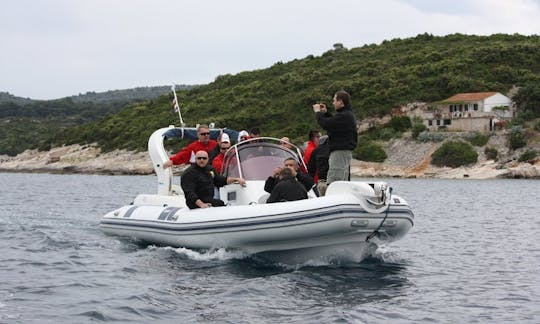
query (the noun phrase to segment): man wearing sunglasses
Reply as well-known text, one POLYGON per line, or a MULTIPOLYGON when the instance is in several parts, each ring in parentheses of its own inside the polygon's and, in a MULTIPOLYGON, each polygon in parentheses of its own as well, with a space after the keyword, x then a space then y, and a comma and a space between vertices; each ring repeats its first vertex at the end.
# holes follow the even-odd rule
POLYGON ((210 133, 209 126, 202 124, 197 129, 197 134, 198 140, 189 144, 176 154, 170 157, 170 159, 163 164, 163 168, 165 169, 173 165, 178 165, 188 163, 195 163, 195 153, 202 150, 206 152, 210 152, 212 150, 217 146, 217 141, 210 139, 210 133))
POLYGON ((224 133, 218 146, 219 148, 219 154, 214 158, 212 162, 212 166, 216 169, 217 172, 221 174, 224 157, 225 152, 231 147, 229 136, 228 135, 224 133))
POLYGON ((195 153, 196 162, 185 171, 181 177, 181 186, 184 192, 187 206, 191 209, 224 206, 224 202, 222 200, 214 198, 214 186, 221 187, 227 184, 237 183, 243 187, 245 187, 246 183, 244 179, 233 177, 226 177, 219 174, 212 166, 208 164, 208 152, 201 150, 195 153))

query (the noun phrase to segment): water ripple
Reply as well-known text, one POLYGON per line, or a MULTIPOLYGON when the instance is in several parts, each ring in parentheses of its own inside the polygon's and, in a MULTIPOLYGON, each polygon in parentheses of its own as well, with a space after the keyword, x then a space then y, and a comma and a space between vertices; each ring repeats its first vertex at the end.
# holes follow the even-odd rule
POLYGON ((130 202, 137 193, 155 191, 155 177, 114 177, 104 176, 0 174, 0 182, 13 184, 10 189, 0 185, 0 195, 4 204, 0 211, 0 323, 62 323, 97 322, 169 323, 174 322, 289 323, 440 323, 539 323, 540 312, 536 304, 540 298, 540 241, 535 239, 540 233, 537 198, 522 192, 538 193, 538 181, 471 181, 390 179, 396 193, 403 196, 414 208, 416 217, 414 229, 401 241, 364 251, 358 255, 314 260, 293 266, 270 262, 262 256, 227 250, 198 251, 182 248, 158 247, 135 240, 104 235, 98 228, 99 219, 105 212, 130 202), (41 193, 31 201, 24 199, 29 189, 41 193))

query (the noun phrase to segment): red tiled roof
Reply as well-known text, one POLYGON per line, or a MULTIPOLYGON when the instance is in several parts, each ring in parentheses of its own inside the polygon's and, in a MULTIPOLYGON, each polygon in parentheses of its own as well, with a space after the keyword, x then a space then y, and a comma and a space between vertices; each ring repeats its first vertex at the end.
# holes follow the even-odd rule
POLYGON ((497 94, 497 92, 480 92, 478 93, 460 93, 453 96, 449 98, 444 100, 444 102, 460 102, 473 101, 482 100, 497 94))

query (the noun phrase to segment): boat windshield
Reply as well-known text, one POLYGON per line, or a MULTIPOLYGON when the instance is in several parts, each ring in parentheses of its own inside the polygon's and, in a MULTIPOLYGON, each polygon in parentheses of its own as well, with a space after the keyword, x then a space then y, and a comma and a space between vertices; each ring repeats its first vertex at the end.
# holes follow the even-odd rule
MULTIPOLYGON (((268 142, 268 137, 263 140, 239 143, 234 146, 226 152, 223 165, 223 174, 226 176, 237 177, 241 177, 247 180, 265 180, 272 175, 275 168, 284 165, 284 160, 291 157, 302 163, 299 157, 299 151, 296 152, 274 143, 268 142)), ((278 142, 280 140, 274 139, 278 142)))

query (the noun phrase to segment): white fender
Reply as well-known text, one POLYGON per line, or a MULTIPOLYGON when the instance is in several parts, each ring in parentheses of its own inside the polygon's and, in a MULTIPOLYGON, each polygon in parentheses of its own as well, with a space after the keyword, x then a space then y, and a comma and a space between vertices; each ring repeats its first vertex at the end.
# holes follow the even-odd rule
POLYGON ((371 213, 380 213, 386 211, 390 204, 391 189, 385 182, 375 182, 371 184, 362 182, 334 181, 327 187, 326 195, 341 195, 350 194, 356 197, 360 205, 367 211, 371 213))

